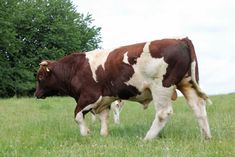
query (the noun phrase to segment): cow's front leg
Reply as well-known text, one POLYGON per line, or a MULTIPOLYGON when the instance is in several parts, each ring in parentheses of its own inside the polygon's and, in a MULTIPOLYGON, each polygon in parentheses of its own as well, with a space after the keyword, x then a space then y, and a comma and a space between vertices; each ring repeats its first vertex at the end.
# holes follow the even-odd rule
POLYGON ((89 112, 92 108, 94 104, 91 104, 85 107, 86 108, 81 108, 78 103, 75 110, 75 120, 78 124, 80 128, 80 132, 82 136, 85 136, 90 133, 90 131, 87 127, 85 121, 85 114, 89 112))
POLYGON ((101 124, 101 128, 100 133, 102 136, 107 136, 108 134, 108 121, 109 113, 109 109, 106 109, 102 111, 99 115, 100 120, 101 124))
POLYGON ((144 139, 145 140, 150 140, 157 136, 158 134, 165 125, 169 119, 171 115, 173 112, 172 106, 170 104, 167 106, 162 108, 158 108, 158 112, 157 110, 154 121, 153 120, 152 125, 151 127, 147 133, 144 139))
POLYGON ((81 112, 78 112, 75 118, 76 122, 79 124, 80 130, 81 135, 84 136, 88 135, 90 132, 91 131, 87 128, 84 118, 83 111, 79 111, 81 112))
POLYGON ((80 128, 80 132, 82 136, 86 136, 90 131, 87 127, 84 119, 85 114, 89 112, 96 104, 100 102, 102 97, 100 95, 100 97, 96 99, 94 98, 96 101, 94 104, 93 101, 94 103, 93 99, 92 99, 88 101, 87 98, 91 98, 88 96, 80 95, 80 98, 78 102, 77 100, 77 105, 75 109, 75 119, 77 123, 78 123, 80 128), (90 105, 87 105, 88 104, 90 105))

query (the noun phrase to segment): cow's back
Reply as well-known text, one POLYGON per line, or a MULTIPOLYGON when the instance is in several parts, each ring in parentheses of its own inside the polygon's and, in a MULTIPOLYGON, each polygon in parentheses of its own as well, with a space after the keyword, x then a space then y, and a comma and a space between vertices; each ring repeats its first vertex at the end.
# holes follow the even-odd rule
POLYGON ((165 87, 168 87, 172 85, 177 85, 183 78, 190 68, 190 53, 188 48, 186 44, 180 40, 166 39, 164 40, 158 40, 150 42, 145 43, 141 54, 137 60, 136 64, 133 65, 134 73, 130 80, 126 83, 136 87, 140 91, 145 91, 153 82, 157 82, 161 84, 165 87))

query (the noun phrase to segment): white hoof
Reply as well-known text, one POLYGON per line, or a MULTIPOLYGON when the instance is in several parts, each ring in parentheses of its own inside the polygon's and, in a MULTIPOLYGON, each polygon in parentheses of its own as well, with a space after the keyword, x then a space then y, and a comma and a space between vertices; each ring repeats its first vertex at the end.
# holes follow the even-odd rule
POLYGON ((82 128, 80 132, 82 136, 88 136, 86 135, 90 134, 90 130, 87 128, 83 128, 83 130, 82 128))
POLYGON ((102 131, 104 132, 100 132, 100 135, 104 137, 107 137, 108 136, 108 132, 104 131, 106 132, 102 131))

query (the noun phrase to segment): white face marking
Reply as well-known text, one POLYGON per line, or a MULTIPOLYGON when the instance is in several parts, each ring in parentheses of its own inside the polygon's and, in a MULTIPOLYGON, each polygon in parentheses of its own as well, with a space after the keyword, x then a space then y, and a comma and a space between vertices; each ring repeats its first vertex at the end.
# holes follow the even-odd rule
POLYGON ((86 58, 88 59, 91 69, 93 78, 97 83, 96 73, 95 73, 98 67, 101 65, 103 68, 104 70, 104 65, 110 52, 112 52, 112 50, 93 50, 95 51, 91 51, 86 53, 86 58))
POLYGON ((164 61, 163 57, 161 58, 153 58, 149 52, 149 48, 150 42, 147 42, 144 47, 141 56, 137 59, 137 63, 134 65, 133 66, 135 72, 131 79, 127 82, 125 83, 128 85, 132 85, 136 87, 139 91, 143 91, 147 87, 154 82, 162 82, 164 74, 166 73, 166 71, 168 64, 164 61))

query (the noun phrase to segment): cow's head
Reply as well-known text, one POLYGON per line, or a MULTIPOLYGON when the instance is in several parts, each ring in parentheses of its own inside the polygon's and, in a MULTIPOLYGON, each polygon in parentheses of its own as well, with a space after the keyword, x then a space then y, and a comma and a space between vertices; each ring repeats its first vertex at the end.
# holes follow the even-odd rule
POLYGON ((36 76, 37 83, 35 95, 38 98, 46 98, 48 96, 59 95, 58 85, 58 81, 53 70, 54 63, 56 62, 52 61, 43 61, 40 63, 40 67, 36 76))

